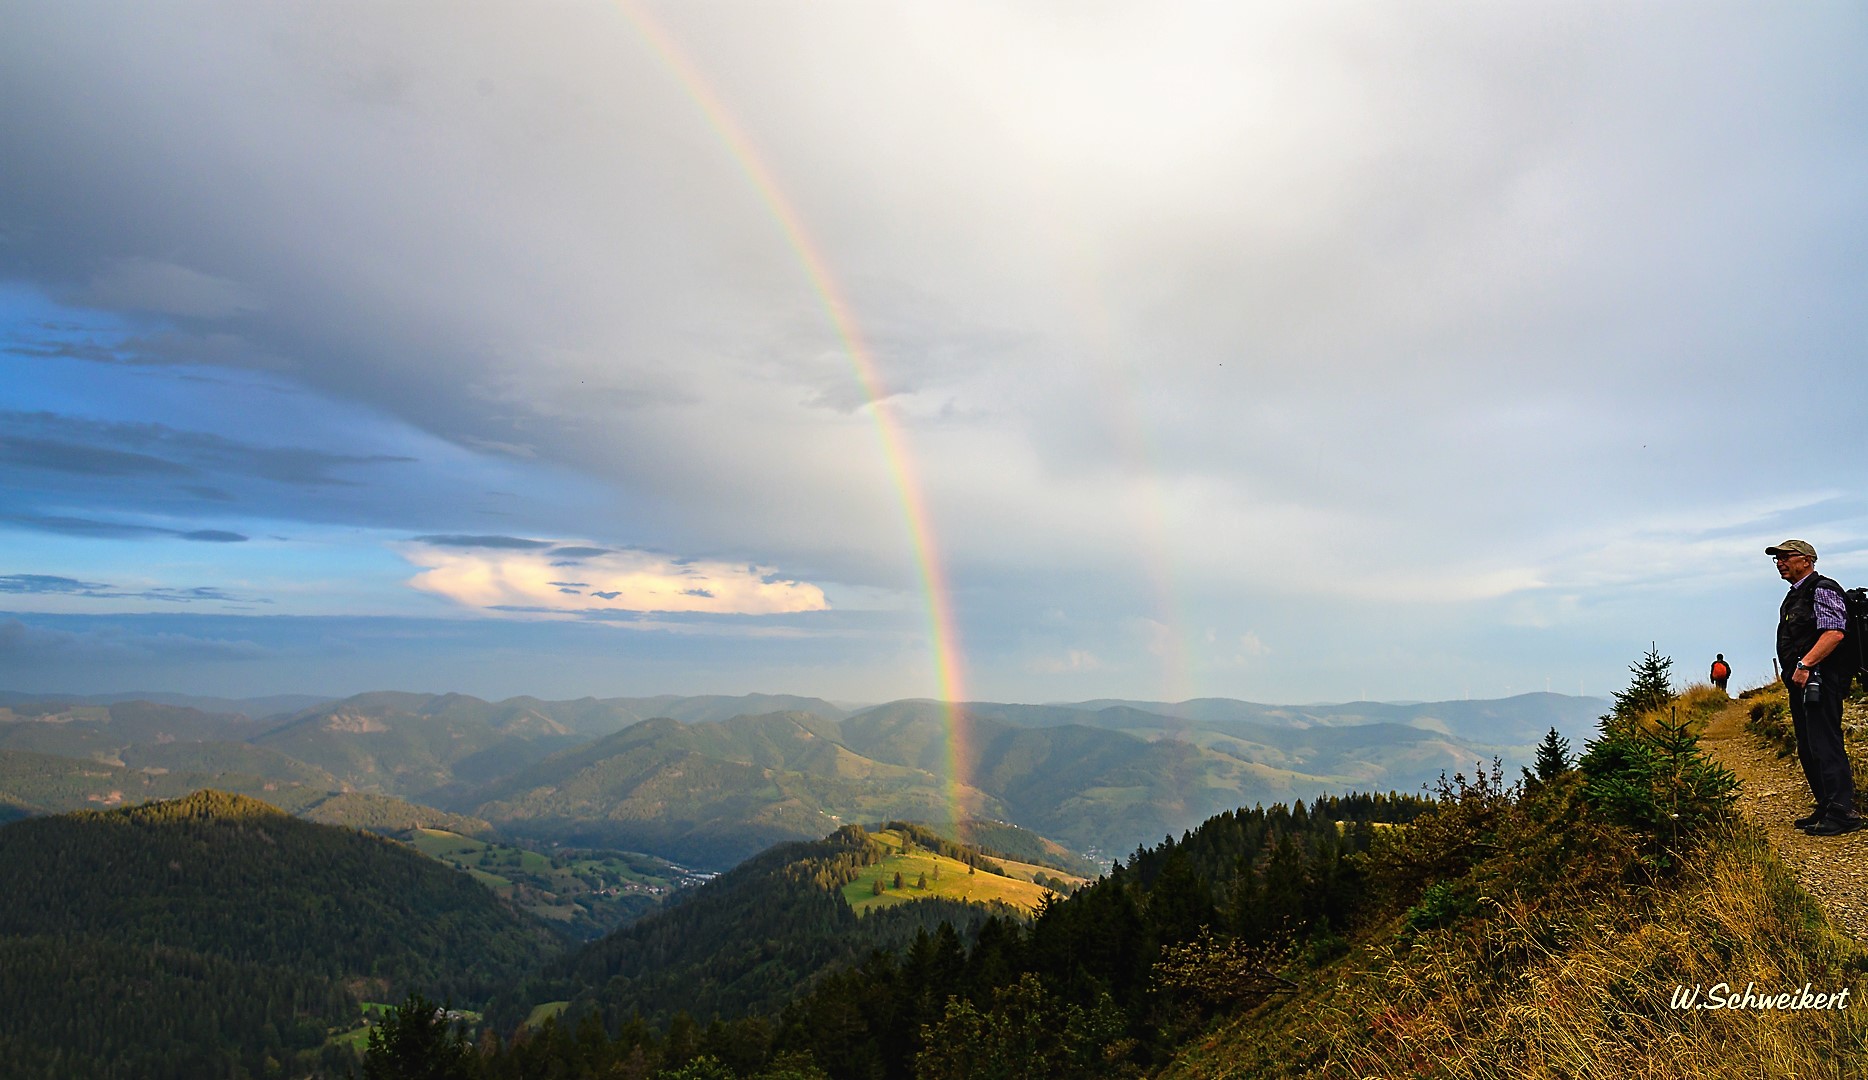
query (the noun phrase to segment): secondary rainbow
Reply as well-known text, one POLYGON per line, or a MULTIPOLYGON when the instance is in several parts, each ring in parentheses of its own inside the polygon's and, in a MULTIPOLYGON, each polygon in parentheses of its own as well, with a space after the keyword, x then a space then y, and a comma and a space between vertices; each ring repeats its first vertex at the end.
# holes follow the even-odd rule
POLYGON ((947 732, 948 809, 958 824, 978 809, 969 805, 966 767, 970 758, 970 732, 965 711, 959 639, 954 622, 951 596, 922 486, 913 467, 902 426, 891 410, 888 392, 846 296, 800 216, 749 137, 697 67, 665 29, 632 0, 614 0, 619 9, 685 89, 747 177, 783 235, 844 346, 856 378, 866 397, 890 478, 896 490, 925 597, 925 609, 947 732))

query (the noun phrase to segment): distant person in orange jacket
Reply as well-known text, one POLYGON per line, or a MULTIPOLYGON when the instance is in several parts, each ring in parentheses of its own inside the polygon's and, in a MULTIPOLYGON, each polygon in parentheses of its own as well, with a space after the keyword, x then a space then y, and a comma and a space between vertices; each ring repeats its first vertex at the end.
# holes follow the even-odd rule
POLYGON ((1731 673, 1731 669, 1721 653, 1716 655, 1715 660, 1710 667, 1710 680, 1721 692, 1725 692, 1731 673))

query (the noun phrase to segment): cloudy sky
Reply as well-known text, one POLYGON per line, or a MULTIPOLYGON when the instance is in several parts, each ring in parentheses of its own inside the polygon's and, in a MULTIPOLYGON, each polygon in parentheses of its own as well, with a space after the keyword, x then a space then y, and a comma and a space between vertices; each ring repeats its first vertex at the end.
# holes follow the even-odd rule
POLYGON ((1868 583, 1868 374, 1868 19, 1856 5, 739 3, 0 3, 0 689, 343 693, 380 688, 546 696, 782 691, 861 701, 936 694, 1026 701, 1223 695, 1275 702, 1609 692, 1652 641, 1695 677, 1722 650, 1745 685, 1767 677, 1778 583, 1761 547, 1804 536, 1844 584, 1868 583))

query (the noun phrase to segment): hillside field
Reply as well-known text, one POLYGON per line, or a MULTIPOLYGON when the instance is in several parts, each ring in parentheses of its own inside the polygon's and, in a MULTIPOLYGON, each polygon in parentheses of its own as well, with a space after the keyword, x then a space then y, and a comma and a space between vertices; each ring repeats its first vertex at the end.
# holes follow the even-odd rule
POLYGON ((1026 912, 1034 912, 1047 896, 1055 892, 1030 880, 1035 874, 1043 874, 1074 886, 1083 880, 1044 867, 987 860, 1003 866, 1009 877, 987 872, 969 873, 973 868, 961 861, 910 847, 906 854, 899 853, 903 846, 901 834, 888 830, 872 834, 875 839, 899 851, 864 869, 857 879, 841 889, 844 900, 857 913, 930 897, 973 902, 1000 901, 1026 912), (892 883, 899 872, 904 885, 897 890, 892 883), (884 886, 880 894, 874 890, 878 878, 884 886), (926 887, 916 885, 925 874, 926 887))

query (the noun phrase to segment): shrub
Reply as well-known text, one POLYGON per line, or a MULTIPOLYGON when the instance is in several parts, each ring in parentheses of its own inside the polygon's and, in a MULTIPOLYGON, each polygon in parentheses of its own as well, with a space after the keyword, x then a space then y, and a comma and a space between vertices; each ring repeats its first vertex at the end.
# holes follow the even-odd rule
POLYGON ((1636 676, 1628 691, 1616 695, 1616 712, 1601 719, 1601 737, 1590 743, 1578 765, 1586 781, 1584 796, 1591 808, 1607 822, 1624 827, 1643 837, 1646 864, 1662 871, 1672 866, 1678 853, 1693 845, 1710 827, 1729 818, 1736 797, 1737 779, 1700 750, 1694 724, 1712 705, 1706 694, 1687 697, 1685 716, 1670 691, 1662 703, 1644 712, 1633 711, 1635 704, 1660 700, 1655 687, 1672 662, 1652 651, 1631 669, 1636 676))
POLYGON ((1468 888, 1451 882, 1436 882, 1424 891, 1419 902, 1407 910, 1403 920, 1405 928, 1411 932, 1441 927, 1474 914, 1478 911, 1478 900, 1468 888))

